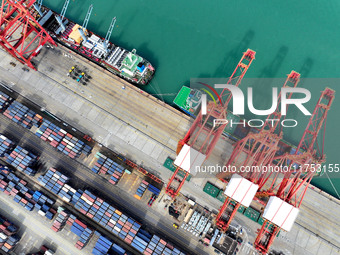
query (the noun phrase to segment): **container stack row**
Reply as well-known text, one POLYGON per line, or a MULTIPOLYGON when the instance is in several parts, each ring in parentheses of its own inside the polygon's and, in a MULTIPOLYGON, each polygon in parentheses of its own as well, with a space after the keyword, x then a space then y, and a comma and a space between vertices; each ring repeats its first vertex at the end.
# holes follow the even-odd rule
POLYGON ((11 151, 14 145, 14 143, 9 139, 5 136, 1 134, 0 137, 0 157, 2 157, 7 153, 11 151))
POLYGON ((176 248, 171 244, 167 242, 159 237, 155 235, 153 235, 146 249, 147 253, 144 252, 144 254, 155 254, 174 255, 184 255, 184 253, 180 251, 180 250, 176 248))
POLYGON ((99 152, 97 152, 95 156, 98 159, 92 169, 93 172, 99 174, 106 174, 111 175, 109 182, 113 184, 113 185, 117 184, 120 179, 125 171, 124 167, 115 162, 111 159, 107 157, 99 152))
POLYGON ((120 211, 107 203, 103 200, 95 196, 86 189, 81 195, 79 199, 75 204, 75 208, 107 229, 116 235, 123 239, 129 244, 139 229, 141 225, 137 222, 131 218, 125 215, 120 211))
POLYGON ((16 123, 26 128, 31 129, 32 125, 40 128, 36 131, 36 135, 45 141, 49 143, 60 151, 72 158, 78 158, 83 152, 87 157, 91 152, 93 148, 85 143, 51 122, 43 119, 43 117, 33 111, 26 106, 16 101, 11 102, 12 99, 7 95, 1 92, 0 93, 0 110, 6 107, 8 108, 3 112, 4 115, 12 120, 16 123))
POLYGON ((140 183, 140 184, 134 196, 136 198, 139 200, 140 200, 148 187, 149 183, 144 180, 140 183))
POLYGON ((56 148, 60 151, 72 158, 78 158, 83 152, 87 157, 91 153, 92 147, 86 144, 82 141, 64 130, 48 120, 44 120, 40 128, 36 131, 36 135, 42 139, 42 140, 47 141, 51 145, 56 148))
POLYGON ((6 110, 5 110, 3 114, 7 117, 12 120, 16 123, 26 128, 30 129, 33 125, 37 127, 39 127, 41 123, 43 118, 38 114, 37 114, 32 110, 17 101, 14 101, 11 105, 10 104, 6 110))
POLYGON ((36 164, 38 157, 35 155, 29 152, 25 149, 19 146, 19 145, 15 147, 15 148, 8 156, 8 152, 4 155, 6 159, 5 159, 7 163, 8 163, 14 167, 18 170, 28 175, 33 176, 35 175, 36 171, 34 168, 35 163, 36 164))
POLYGON ((45 174, 46 175, 39 176, 38 179, 39 183, 55 194, 60 196, 64 201, 69 202, 74 194, 76 193, 76 190, 72 188, 67 184, 68 180, 70 179, 55 169, 54 168, 50 168, 45 174))
POLYGON ((40 127, 36 132, 36 135, 46 142, 50 143, 51 146, 56 147, 57 147, 67 133, 66 131, 60 128, 54 124, 49 121, 45 120, 44 121, 40 127))
POLYGON ((2 191, 6 194, 14 197, 13 200, 20 205, 29 211, 31 211, 34 209, 41 215, 51 220, 56 213, 54 209, 52 208, 55 202, 51 199, 45 195, 38 191, 35 191, 27 187, 27 182, 21 179, 11 172, 8 168, 4 167, 0 167, 0 178, 2 181, 1 183, 2 185, 0 189, 2 191))
POLYGON ((76 218, 76 216, 72 214, 71 213, 67 221, 66 222, 67 225, 72 226, 76 218))
POLYGON ((97 255, 105 255, 109 253, 109 249, 110 249, 113 243, 112 241, 108 239, 103 236, 100 236, 95 245, 95 246, 92 251, 92 254, 97 255))
POLYGON ((10 221, 1 215, 0 216, 0 232, 6 234, 7 236, 11 236, 18 232, 19 228, 10 221))
POLYGON ((17 244, 20 239, 16 234, 17 230, 18 232, 18 227, 1 215, 0 216, 0 246, 1 250, 7 254, 14 249, 15 245, 17 244))
POLYGON ((85 247, 85 246, 93 235, 93 230, 87 227, 87 225, 77 219, 74 219, 74 220, 71 227, 71 232, 75 233, 76 235, 80 237, 76 244, 75 245, 76 248, 80 250, 85 247))
POLYGON ((51 207, 53 206, 55 202, 51 199, 46 196, 39 191, 35 191, 33 195, 33 200, 36 201, 35 208, 41 216, 44 216, 50 220, 52 220, 52 219, 56 213, 54 209, 51 207))
POLYGON ((97 255, 115 254, 120 255, 130 255, 130 253, 128 252, 123 248, 109 239, 99 234, 100 235, 99 238, 96 243, 95 246, 92 251, 92 254, 97 255))
POLYGON ((2 111, 6 109, 11 102, 12 100, 12 98, 6 94, 1 91, 0 92, 0 111, 2 111))
POLYGON ((65 225, 70 215, 70 214, 65 211, 62 207, 58 207, 58 214, 51 228, 56 232, 58 232, 62 230, 62 229, 65 225))
POLYGON ((0 232, 0 246, 2 251, 6 252, 6 254, 10 254, 8 253, 13 250, 15 246, 18 242, 20 239, 17 235, 9 236, 2 232, 0 232))
POLYGON ((160 194, 160 189, 159 189, 151 184, 148 185, 148 190, 150 191, 157 196, 160 194))

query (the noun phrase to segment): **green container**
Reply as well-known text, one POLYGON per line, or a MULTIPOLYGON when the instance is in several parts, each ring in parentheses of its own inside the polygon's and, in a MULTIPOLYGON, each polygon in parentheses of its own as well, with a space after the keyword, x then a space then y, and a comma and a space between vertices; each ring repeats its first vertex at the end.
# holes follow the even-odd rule
POLYGON ((238 209, 238 213, 239 212, 243 214, 245 211, 246 207, 245 207, 241 205, 240 206, 238 209))
POLYGON ((165 167, 171 171, 173 172, 177 169, 176 168, 173 163, 175 161, 169 157, 168 157, 165 161, 163 165, 165 167))
POLYGON ((261 226, 262 226, 265 220, 261 217, 259 217, 258 222, 261 226))
POLYGON ((208 182, 207 182, 204 188, 203 189, 204 192, 215 198, 217 197, 220 191, 221 190, 214 185, 208 182))
MULTIPOLYGON (((173 164, 174 160, 169 157, 165 160, 165 161, 163 165, 165 167, 171 171, 174 172, 176 169, 175 165, 173 164)), ((179 176, 183 178, 185 176, 185 172, 181 170, 178 173, 179 176)), ((189 182, 191 178, 191 175, 189 174, 185 180, 189 182)))
POLYGON ((257 222, 260 216, 260 212, 259 212, 255 210, 250 207, 249 207, 245 210, 244 214, 245 216, 254 221, 257 222))
POLYGON ((224 194, 224 190, 219 189, 221 190, 220 191, 217 197, 218 200, 224 203, 226 199, 226 196, 224 194))

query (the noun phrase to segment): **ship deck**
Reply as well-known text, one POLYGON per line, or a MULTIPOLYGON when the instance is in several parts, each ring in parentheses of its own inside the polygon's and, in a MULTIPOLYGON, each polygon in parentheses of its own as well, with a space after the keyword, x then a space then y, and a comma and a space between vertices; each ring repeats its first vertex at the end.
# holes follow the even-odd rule
MULTIPOLYGON (((162 166, 168 156, 174 158, 178 140, 183 138, 191 123, 190 118, 166 104, 82 57, 61 46, 53 49, 44 47, 36 59, 38 71, 25 72, 20 64, 4 51, 0 50, 0 81, 4 84, 35 102, 59 118, 77 127, 83 132, 92 136, 95 140, 135 161, 167 182, 172 173, 162 166), (68 71, 73 65, 77 65, 79 69, 83 70, 92 77, 85 87, 67 76, 68 71), (16 67, 11 66, 9 62, 16 62, 16 67)), ((274 247, 281 248, 289 251, 293 254, 339 254, 340 244, 340 227, 338 219, 340 211, 340 201, 316 189, 309 189, 297 220, 291 232, 282 234, 274 243, 274 247)), ((223 189, 223 184, 212 175, 200 173, 193 178, 183 186, 182 193, 195 197, 197 202, 212 209, 217 209, 221 206, 221 202, 213 199, 202 191, 207 180, 223 189)), ((222 138, 218 143, 208 163, 221 164, 226 161, 232 150, 232 143, 226 138, 222 138)), ((235 218, 240 223, 249 226, 249 241, 253 241, 258 225, 241 215, 235 218)))

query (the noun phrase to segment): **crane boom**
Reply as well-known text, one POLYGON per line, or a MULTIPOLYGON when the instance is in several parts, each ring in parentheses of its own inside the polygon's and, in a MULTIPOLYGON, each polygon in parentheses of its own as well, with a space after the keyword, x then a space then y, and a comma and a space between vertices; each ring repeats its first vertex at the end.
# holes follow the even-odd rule
POLYGON ((63 20, 66 13, 67 7, 68 9, 69 0, 66 0, 63 6, 60 16, 61 22, 63 20))
POLYGON ((69 0, 66 0, 63 6, 60 16, 56 16, 56 20, 57 20, 61 28, 60 31, 62 34, 66 29, 66 28, 63 22, 64 17, 69 3, 69 0))
POLYGON ((116 22, 116 17, 114 17, 111 22, 110 26, 105 37, 105 41, 106 45, 108 43, 110 38, 116 22))
POLYGON ((84 29, 86 29, 88 24, 88 22, 90 18, 93 8, 93 4, 92 3, 89 7, 89 8, 84 21, 82 27, 84 29))

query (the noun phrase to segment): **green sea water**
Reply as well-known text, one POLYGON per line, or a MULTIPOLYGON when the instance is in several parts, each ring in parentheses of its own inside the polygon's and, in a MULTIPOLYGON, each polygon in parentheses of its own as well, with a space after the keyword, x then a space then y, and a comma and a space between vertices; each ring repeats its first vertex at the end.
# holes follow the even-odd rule
MULTIPOLYGON (((301 72, 302 78, 309 78, 298 86, 309 88, 313 97, 306 106, 312 112, 321 90, 328 86, 337 90, 340 80, 340 69, 339 65, 340 19, 340 4, 339 0, 320 1, 314 0, 288 1, 246 0, 242 1, 220 0, 188 0, 184 1, 150 0, 71 0, 65 16, 81 24, 91 3, 95 6, 87 28, 104 37, 113 16, 117 16, 117 23, 111 37, 111 41, 130 50, 136 48, 138 53, 149 60, 156 68, 156 74, 152 82, 143 89, 170 104, 182 85, 190 85, 190 78, 226 77, 230 75, 247 47, 256 51, 256 59, 246 74, 246 78, 284 78, 292 69, 301 72)), ((340 137, 339 132, 340 118, 339 114, 340 100, 336 98, 329 113, 326 132, 325 149, 328 164, 340 164, 340 137)), ((272 82, 246 82, 241 87, 254 86, 255 104, 258 108, 268 106, 271 86, 281 86, 272 82)), ((298 127, 285 130, 285 140, 297 144, 309 119, 293 108, 287 115, 300 121, 298 127)), ((313 184, 337 197, 336 188, 340 194, 340 173, 328 173, 331 181, 325 175, 313 179, 313 184)), ((45 0, 44 4, 56 11, 61 11, 64 0, 45 0)), ((255 117, 247 113, 246 118, 255 117)))

